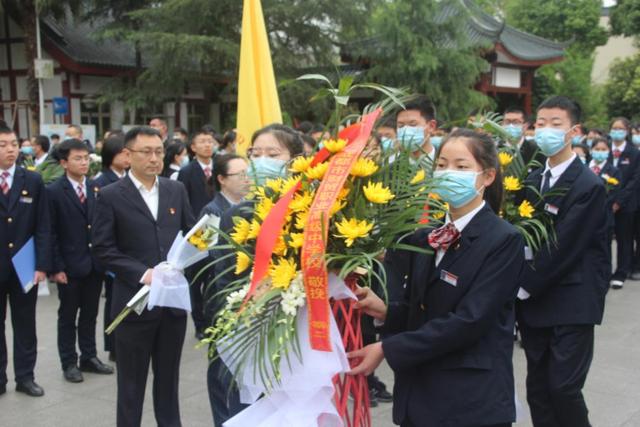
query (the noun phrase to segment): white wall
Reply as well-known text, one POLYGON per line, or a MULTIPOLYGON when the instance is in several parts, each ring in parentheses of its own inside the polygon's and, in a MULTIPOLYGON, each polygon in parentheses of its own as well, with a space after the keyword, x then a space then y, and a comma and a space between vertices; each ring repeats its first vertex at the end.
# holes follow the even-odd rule
MULTIPOLYGON (((629 37, 614 36, 610 36, 607 43, 603 46, 596 48, 595 55, 595 59, 591 78, 593 84, 604 84, 608 80, 610 67, 617 58, 626 58, 634 55, 638 53, 639 49, 634 46, 634 39, 629 37)), ((603 16, 600 20, 600 25, 605 28, 609 29, 609 17, 603 16)))

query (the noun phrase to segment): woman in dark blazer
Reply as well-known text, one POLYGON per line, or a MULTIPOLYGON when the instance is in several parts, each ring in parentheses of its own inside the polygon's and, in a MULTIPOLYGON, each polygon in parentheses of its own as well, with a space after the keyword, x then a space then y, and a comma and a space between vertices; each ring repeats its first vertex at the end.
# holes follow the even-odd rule
POLYGON ((468 130, 458 130, 444 141, 437 155, 435 177, 442 179, 442 186, 437 192, 451 207, 445 226, 435 229, 417 231, 407 243, 424 248, 433 247, 433 254, 393 252, 384 262, 389 265, 398 264, 398 257, 410 257, 407 271, 394 273, 408 276, 404 301, 387 305, 367 288, 358 289, 358 307, 384 323, 384 328, 390 335, 381 341, 349 354, 357 363, 351 374, 368 374, 386 359, 395 374, 393 422, 406 427, 472 427, 507 426, 515 421, 515 397, 512 360, 515 300, 524 263, 524 241, 516 229, 497 216, 502 195, 502 183, 496 149, 490 137, 468 130))

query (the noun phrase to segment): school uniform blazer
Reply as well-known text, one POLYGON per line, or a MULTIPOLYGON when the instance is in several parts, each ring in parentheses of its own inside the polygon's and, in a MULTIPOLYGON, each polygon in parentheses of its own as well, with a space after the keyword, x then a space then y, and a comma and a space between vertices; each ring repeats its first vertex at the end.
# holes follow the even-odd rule
POLYGON ((178 176, 178 181, 182 182, 185 186, 192 209, 192 213, 194 217, 199 214, 206 204, 212 200, 215 193, 213 182, 213 170, 210 178, 206 179, 204 172, 197 160, 193 160, 179 171, 178 176))
POLYGON ((232 207, 232 206, 227 199, 221 192, 217 192, 212 201, 211 201, 206 205, 203 208, 200 212, 199 217, 200 218, 207 214, 216 216, 220 218, 222 217, 225 211, 232 207))
MULTIPOLYGON (((525 271, 522 286, 531 296, 527 299, 518 302, 518 320, 534 327, 548 327, 560 325, 600 324, 604 309, 604 301, 611 269, 608 247, 605 187, 601 180, 576 158, 551 189, 562 189, 565 193, 547 198, 542 203, 530 189, 524 195, 539 209, 545 209, 553 218, 556 242, 542 248, 537 252, 533 261, 525 271)), ((536 170, 529 176, 528 181, 535 188, 541 188, 542 170, 536 170)))
POLYGON ((30 238, 34 238, 36 257, 36 271, 49 271, 51 265, 50 238, 51 223, 44 184, 39 174, 16 167, 11 188, 7 195, 0 194, 0 283, 10 279, 14 269, 11 259, 24 245, 30 238))
MULTIPOLYGON (((159 198, 157 220, 154 219, 137 188, 128 176, 115 183, 107 186, 101 190, 93 220, 93 254, 104 267, 115 274, 113 289, 112 315, 115 317, 142 286, 140 281, 146 270, 166 260, 167 254, 177 234, 181 230, 185 233, 193 226, 194 220, 184 186, 179 182, 159 177, 159 198)), ((151 320, 159 317, 160 307, 152 310, 144 310, 140 316, 134 315, 126 317, 125 321, 151 320)), ((184 316, 185 311, 170 309, 175 315, 184 316)))
POLYGON ((102 188, 110 184, 117 182, 120 178, 110 169, 104 169, 100 175, 92 181, 93 192, 96 193, 102 188))
POLYGON ((51 240, 53 261, 51 273, 55 273, 63 271, 70 277, 82 278, 90 274, 95 269, 91 250, 92 219, 95 211, 96 198, 92 190, 93 184, 88 178, 86 182, 86 198, 85 203, 81 204, 76 191, 65 175, 47 186, 47 197, 50 207, 51 223, 51 240))
MULTIPOLYGON (((393 265, 399 259, 408 258, 407 287, 404 301, 397 303, 390 302, 384 328, 391 336, 382 340, 384 355, 395 374, 393 420, 397 425, 407 421, 425 427, 458 427, 510 423, 515 420, 514 385, 512 362, 514 316, 514 304, 524 264, 524 243, 520 233, 499 217, 486 205, 472 219, 462 232, 459 242, 447 251, 439 265, 435 267, 435 253, 430 255, 401 251, 389 252, 384 265, 393 265)), ((427 247, 428 230, 419 230, 407 242, 416 246, 427 247)))
MULTIPOLYGON (((625 150, 621 153, 617 167, 622 176, 620 188, 616 195, 614 201, 620 205, 620 212, 632 213, 636 211, 638 207, 638 203, 640 188, 640 151, 631 143, 627 142, 625 150)), ((608 162, 614 165, 613 149, 610 154, 608 162)))

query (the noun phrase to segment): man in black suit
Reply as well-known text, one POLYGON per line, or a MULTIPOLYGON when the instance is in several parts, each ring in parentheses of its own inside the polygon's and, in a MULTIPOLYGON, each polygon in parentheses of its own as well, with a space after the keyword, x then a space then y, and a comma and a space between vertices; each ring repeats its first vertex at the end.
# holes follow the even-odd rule
POLYGON ((585 167, 571 150, 571 138, 576 135, 575 127, 580 119, 580 107, 566 97, 552 97, 539 106, 536 124, 536 143, 548 157, 545 168, 537 170, 530 175, 529 182, 543 194, 551 190, 559 190, 540 201, 531 189, 524 196, 536 204, 537 209, 545 210, 553 219, 557 243, 543 247, 536 253, 530 268, 525 271, 518 296, 517 315, 527 360, 527 397, 534 426, 564 426, 589 427, 588 412, 582 391, 592 359, 594 346, 594 326, 602 321, 610 264, 607 247, 606 193, 602 180, 585 167))
POLYGON ((95 196, 92 190, 92 183, 85 178, 89 170, 89 150, 83 142, 77 139, 69 139, 58 145, 58 153, 61 165, 65 170, 65 175, 47 187, 47 194, 50 208, 51 220, 52 262, 53 280, 57 283, 60 302, 58 313, 58 346, 64 377, 67 381, 75 383, 84 381, 81 371, 103 374, 113 374, 113 368, 104 364, 97 358, 96 341, 96 321, 101 290, 101 279, 91 255, 91 224, 95 209, 95 196), (76 349, 76 335, 81 354, 79 370, 76 349))
MULTIPOLYGON (((190 147, 195 157, 188 165, 181 169, 178 175, 178 181, 182 182, 186 188, 194 217, 198 216, 202 210, 213 198, 215 194, 215 187, 213 175, 213 159, 215 140, 211 134, 202 129, 193 136, 190 147)), ((203 303, 202 288, 204 284, 203 279, 196 283, 191 283, 193 279, 208 261, 204 260, 187 269, 186 276, 190 283, 190 288, 192 308, 192 316, 196 331, 196 337, 201 340, 204 336, 203 331, 208 325, 203 312, 203 303)))
POLYGON ((527 140, 524 135, 527 130, 529 125, 525 113, 521 108, 516 107, 512 107, 505 110, 503 118, 503 126, 505 129, 513 138, 518 140, 518 146, 525 164, 529 164, 534 159, 543 166, 546 158, 539 150, 534 141, 527 140))
POLYGON ((6 371, 8 361, 4 325, 6 314, 6 302, 8 296, 11 309, 11 316, 14 327, 14 362, 16 390, 32 396, 42 396, 45 392, 34 380, 34 369, 37 355, 36 320, 37 284, 46 278, 45 272, 50 270, 50 221, 44 185, 40 175, 17 167, 16 162, 19 151, 17 139, 14 131, 6 127, 0 127, 0 320, 0 394, 5 393, 7 380, 6 371), (25 294, 12 263, 12 258, 31 238, 35 239, 36 271, 33 278, 34 287, 25 294))
MULTIPOLYGON (((165 260, 178 231, 188 232, 194 221, 184 186, 180 183, 159 177, 163 164, 164 150, 160 134, 150 127, 136 127, 125 135, 125 148, 130 154, 131 169, 127 177, 101 190, 93 223, 93 253, 101 264, 114 274, 112 314, 117 315, 144 284, 151 285, 152 268, 165 260)), ((178 391, 180 359, 186 328, 186 311, 155 306, 154 310, 144 310, 140 316, 133 314, 126 318, 115 331, 115 343, 118 356, 118 398, 117 423, 119 427, 140 425, 149 363, 152 362, 154 407, 157 424, 163 426, 181 426, 179 410, 178 391)))

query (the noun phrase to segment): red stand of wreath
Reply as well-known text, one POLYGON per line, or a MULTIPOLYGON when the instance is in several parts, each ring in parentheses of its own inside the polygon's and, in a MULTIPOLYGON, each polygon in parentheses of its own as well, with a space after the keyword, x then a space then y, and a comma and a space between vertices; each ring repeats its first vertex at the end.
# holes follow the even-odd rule
MULTIPOLYGON (((349 375, 336 375, 333 380, 335 391, 334 397, 337 409, 343 420, 345 427, 370 427, 371 423, 369 393, 367 380, 364 375, 353 376, 349 375)), ((346 353, 363 348, 363 342, 361 326, 361 311, 353 308, 355 301, 351 299, 332 301, 332 310, 338 326, 346 353)), ((356 289, 357 275, 352 274, 345 279, 346 284, 352 291, 356 289)))

